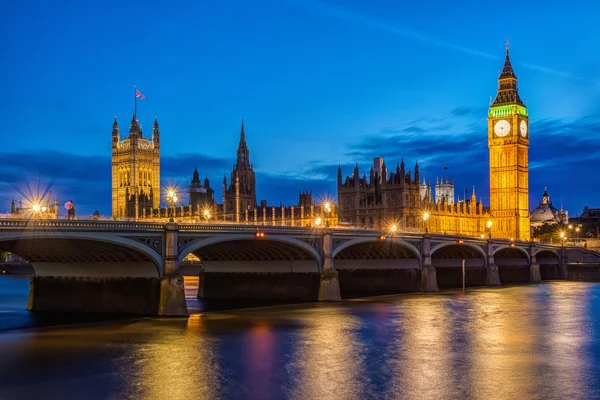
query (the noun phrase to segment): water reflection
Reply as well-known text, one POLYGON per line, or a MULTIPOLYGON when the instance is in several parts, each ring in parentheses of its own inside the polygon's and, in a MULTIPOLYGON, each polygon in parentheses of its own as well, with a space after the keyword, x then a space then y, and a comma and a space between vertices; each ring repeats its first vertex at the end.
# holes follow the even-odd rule
POLYGON ((589 330, 584 328, 590 325, 590 315, 586 312, 588 308, 583 306, 589 297, 589 286, 576 291, 573 290, 573 284, 566 281, 563 285, 552 284, 547 287, 548 295, 548 303, 546 323, 544 334, 540 339, 547 347, 548 357, 560 361, 559 363, 549 363, 549 374, 554 378, 548 382, 547 395, 559 391, 569 398, 581 398, 585 395, 589 377, 585 372, 591 368, 589 355, 585 348, 585 344, 590 341, 589 330))
POLYGON ((493 290, 482 290, 472 303, 473 307, 470 332, 473 345, 469 350, 469 356, 473 366, 472 373, 473 397, 478 399, 497 398, 535 398, 534 386, 535 380, 530 378, 536 374, 536 358, 534 345, 538 341, 535 323, 531 324, 529 320, 534 313, 527 298, 532 287, 523 287, 522 290, 505 289, 493 290))
POLYGON ((144 337, 142 343, 131 343, 127 355, 121 362, 121 375, 132 382, 128 386, 127 397, 132 398, 157 399, 185 399, 194 398, 203 399, 216 398, 220 391, 219 367, 215 353, 214 339, 209 336, 198 335, 192 318, 191 329, 186 329, 187 320, 171 320, 155 321, 150 325, 145 321, 130 327, 130 329, 144 331, 144 337))
POLYGON ((365 398, 364 393, 368 393, 369 382, 362 366, 365 343, 358 342, 355 337, 357 331, 361 326, 360 319, 350 314, 348 309, 341 307, 312 308, 310 315, 305 318, 306 325, 297 335, 293 359, 286 368, 293 383, 286 397, 296 399, 356 399, 365 398))
POLYGON ((453 293, 403 295, 334 304, 306 304, 197 314, 188 319, 146 319, 0 332, 0 398, 29 398, 53 396, 57 398, 120 398, 277 399, 412 399, 435 398, 495 399, 516 398, 531 399, 600 398, 600 284, 555 282, 530 286, 472 290, 465 296, 453 293))

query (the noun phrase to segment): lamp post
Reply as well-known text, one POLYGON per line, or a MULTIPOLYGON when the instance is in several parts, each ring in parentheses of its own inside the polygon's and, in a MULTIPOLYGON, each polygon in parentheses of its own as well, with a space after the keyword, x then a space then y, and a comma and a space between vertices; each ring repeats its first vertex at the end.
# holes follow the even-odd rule
POLYGON ((492 221, 493 220, 488 220, 487 222, 488 238, 491 239, 492 237, 491 229, 493 224, 492 221))
POLYGON ((211 217, 210 211, 208 209, 204 209, 203 213, 204 219, 205 217, 207 224, 209 221, 209 220, 211 217))
POLYGON ((429 218, 429 214, 426 210, 423 214, 423 224, 424 232, 427 233, 428 231, 427 226, 427 222, 429 218))
POLYGON ((579 244, 578 238, 579 234, 580 228, 578 225, 575 229, 576 233, 576 236, 577 244, 579 244))
POLYGON ((37 203, 32 206, 32 210, 34 211, 34 218, 39 218, 40 214, 41 208, 40 204, 37 204, 37 203))
POLYGON ((166 199, 168 206, 168 213, 170 217, 169 222, 174 222, 173 216, 174 212, 172 212, 171 207, 176 204, 178 199, 177 196, 176 192, 173 190, 169 190, 167 193, 166 199))
POLYGON ((325 202, 323 207, 325 212, 325 219, 326 217, 325 224, 328 228, 330 224, 329 218, 332 210, 332 206, 330 202, 325 202))
POLYGON ((322 221, 321 217, 317 217, 315 220, 315 226, 320 227, 322 223, 322 221))

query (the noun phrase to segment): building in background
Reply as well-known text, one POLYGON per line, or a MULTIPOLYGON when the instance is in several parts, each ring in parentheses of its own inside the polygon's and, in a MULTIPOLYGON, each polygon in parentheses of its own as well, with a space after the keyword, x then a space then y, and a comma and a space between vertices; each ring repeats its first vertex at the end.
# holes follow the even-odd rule
POLYGON ((136 218, 151 217, 153 209, 160 209, 160 137, 158 121, 155 117, 151 138, 145 138, 138 120, 134 112, 129 130, 129 135, 121 141, 117 117, 114 121, 112 133, 112 217, 117 218, 136 218))
POLYGON ((192 216, 202 216, 203 218, 210 219, 215 212, 214 190, 210 187, 210 183, 207 176, 202 183, 200 180, 197 168, 195 168, 189 189, 189 203, 190 211, 192 216))
POLYGON ((250 156, 246 141, 244 127, 244 122, 242 119, 239 144, 237 150, 236 162, 233 167, 230 177, 230 182, 228 187, 226 175, 223 179, 223 204, 222 211, 225 221, 240 222, 243 216, 247 211, 252 212, 257 208, 255 175, 252 164, 250 162, 250 156))
POLYGON ((450 205, 454 205, 455 199, 454 184, 452 180, 447 177, 446 176, 446 180, 436 178, 435 193, 435 200, 437 204, 439 202, 442 203, 444 202, 450 205))
POLYGON ((394 224, 398 230, 426 231, 434 233, 456 234, 478 236, 489 234, 487 223, 490 217, 481 201, 477 202, 474 187, 471 198, 455 204, 454 197, 454 184, 449 180, 436 182, 435 202, 425 179, 421 185, 418 162, 415 166, 414 175, 410 170, 406 173, 404 161, 397 165, 396 170, 388 174, 383 158, 374 158, 374 165, 371 169, 369 178, 360 176, 358 165, 354 168, 353 175, 343 178, 342 170, 338 167, 338 207, 339 221, 344 224, 362 228, 380 229, 385 230, 394 224), (382 177, 379 177, 377 165, 381 165, 382 177))
POLYGON ((529 137, 529 121, 527 109, 520 97, 517 86, 517 78, 512 67, 507 44, 504 65, 498 81, 498 90, 495 99, 490 107, 488 115, 488 138, 490 181, 490 210, 493 222, 492 230, 495 237, 512 238, 519 240, 530 240, 530 226, 528 200, 528 159, 529 137))
POLYGON ((418 163, 415 166, 414 175, 410 170, 406 172, 404 160, 389 174, 383 158, 374 158, 374 163, 370 170, 370 177, 360 176, 358 163, 355 167, 352 176, 343 177, 341 167, 338 168, 337 183, 338 211, 340 221, 349 224, 360 227, 376 228, 384 226, 390 221, 396 221, 399 228, 408 228, 415 227, 420 217, 421 195, 420 177, 418 163))
POLYGON ((535 228, 544 225, 551 225, 562 224, 567 225, 569 222, 568 211, 561 209, 560 210, 553 206, 550 197, 547 192, 547 188, 544 188, 544 192, 541 201, 531 214, 530 219, 530 225, 535 228))

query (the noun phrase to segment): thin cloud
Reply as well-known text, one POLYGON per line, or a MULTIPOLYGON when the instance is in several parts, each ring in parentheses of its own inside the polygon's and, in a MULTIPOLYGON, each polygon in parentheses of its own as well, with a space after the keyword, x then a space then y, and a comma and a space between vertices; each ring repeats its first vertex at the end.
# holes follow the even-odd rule
MULTIPOLYGON (((348 9, 324 2, 312 0, 305 0, 297 1, 291 0, 289 1, 317 13, 328 15, 338 19, 391 33, 392 34, 409 38, 425 43, 440 47, 445 48, 480 57, 495 60, 502 60, 496 55, 459 45, 436 38, 413 30, 397 24, 392 24, 370 16, 352 11, 348 9)), ((516 64, 532 70, 538 71, 557 76, 576 80, 589 81, 591 80, 565 72, 538 65, 527 63, 517 62, 516 64)), ((593 81, 594 84, 600 84, 598 81, 593 81)))

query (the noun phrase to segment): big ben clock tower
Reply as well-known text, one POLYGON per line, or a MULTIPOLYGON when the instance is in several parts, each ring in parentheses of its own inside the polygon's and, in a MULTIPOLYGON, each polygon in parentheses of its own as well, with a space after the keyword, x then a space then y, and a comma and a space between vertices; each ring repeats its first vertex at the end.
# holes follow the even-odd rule
POLYGON ((507 43, 505 64, 499 77, 498 91, 496 97, 489 110, 488 119, 488 139, 490 170, 490 210, 493 222, 492 233, 494 237, 511 238, 518 240, 530 240, 530 226, 528 200, 528 159, 529 137, 529 122, 527 110, 518 93, 517 80, 510 61, 508 45, 507 43))

